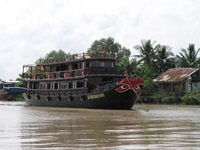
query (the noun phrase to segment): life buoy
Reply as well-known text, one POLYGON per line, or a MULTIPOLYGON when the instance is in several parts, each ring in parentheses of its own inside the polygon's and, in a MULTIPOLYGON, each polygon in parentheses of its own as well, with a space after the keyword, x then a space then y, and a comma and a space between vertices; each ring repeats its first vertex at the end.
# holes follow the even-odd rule
POLYGON ((39 101, 40 97, 38 93, 36 96, 36 100, 37 98, 39 101))
POLYGON ((50 97, 48 95, 46 98, 47 101, 50 101, 50 97))
POLYGON ((84 95, 82 95, 81 97, 80 95, 80 100, 83 101, 87 99, 88 98, 84 95))
POLYGON ((73 96, 69 96, 68 99, 69 101, 73 101, 73 96))
POLYGON ((31 99, 31 96, 29 94, 27 95, 28 99, 31 99))
POLYGON ((60 101, 61 99, 61 97, 59 96, 57 96, 57 101, 60 101))

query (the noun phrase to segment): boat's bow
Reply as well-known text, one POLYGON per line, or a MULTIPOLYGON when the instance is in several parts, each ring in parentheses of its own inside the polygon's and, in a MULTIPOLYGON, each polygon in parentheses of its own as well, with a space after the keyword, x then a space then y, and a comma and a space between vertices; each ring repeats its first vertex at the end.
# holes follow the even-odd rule
POLYGON ((119 83, 117 88, 115 90, 120 93, 124 92, 130 89, 132 89, 135 93, 139 93, 141 90, 141 88, 140 88, 144 83, 144 79, 140 78, 123 78, 119 83))

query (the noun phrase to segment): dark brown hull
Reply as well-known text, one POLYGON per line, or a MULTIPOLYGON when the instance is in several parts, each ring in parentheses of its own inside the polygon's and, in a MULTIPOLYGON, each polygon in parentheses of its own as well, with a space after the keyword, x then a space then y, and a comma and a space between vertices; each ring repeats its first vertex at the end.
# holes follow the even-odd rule
POLYGON ((92 93, 85 95, 82 94, 69 96, 70 95, 64 95, 59 97, 55 95, 56 96, 46 96, 40 95, 39 97, 36 95, 26 95, 26 93, 23 94, 24 97, 28 105, 39 106, 45 106, 60 107, 77 108, 81 108, 100 109, 131 109, 135 103, 137 101, 138 97, 132 89, 127 90, 126 92, 120 93, 115 90, 116 89, 112 89, 107 91, 99 93, 92 93))

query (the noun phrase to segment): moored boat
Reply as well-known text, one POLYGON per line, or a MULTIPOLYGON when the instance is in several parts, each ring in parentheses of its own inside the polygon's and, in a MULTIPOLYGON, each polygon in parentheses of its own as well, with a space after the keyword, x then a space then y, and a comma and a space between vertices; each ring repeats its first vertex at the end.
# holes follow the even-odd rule
POLYGON ((61 107, 80 108, 107 109, 131 109, 137 100, 141 92, 141 87, 145 81, 140 78, 131 78, 127 75, 126 71, 118 70, 116 68, 116 58, 111 56, 107 56, 103 57, 102 56, 92 57, 88 54, 83 53, 78 55, 73 55, 73 57, 69 59, 49 59, 47 60, 41 59, 39 63, 35 65, 24 65, 23 68, 22 79, 24 82, 24 91, 23 95, 28 105, 41 106, 50 106, 61 107))
POLYGON ((8 101, 15 100, 16 95, 19 95, 20 93, 20 96, 23 91, 21 87, 15 87, 15 83, 19 81, 0 81, 0 100, 3 101, 8 101))

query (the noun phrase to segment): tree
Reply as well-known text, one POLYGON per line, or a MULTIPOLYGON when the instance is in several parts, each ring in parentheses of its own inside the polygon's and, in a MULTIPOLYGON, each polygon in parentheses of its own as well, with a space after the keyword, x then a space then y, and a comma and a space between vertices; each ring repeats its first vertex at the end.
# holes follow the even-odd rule
POLYGON ((174 68, 175 66, 175 62, 174 64, 175 60, 173 56, 175 55, 171 52, 171 48, 170 47, 165 45, 160 45, 160 44, 156 46, 156 65, 158 69, 158 74, 159 74, 165 71, 170 68, 174 68))
POLYGON ((108 39, 103 38, 99 40, 95 40, 92 44, 91 47, 88 48, 87 53, 88 53, 93 57, 101 55, 105 56, 109 56, 110 55, 114 56, 118 59, 118 63, 122 58, 130 57, 131 52, 130 51, 130 50, 126 48, 121 46, 118 42, 115 42, 114 38, 110 37, 106 38, 108 39))
POLYGON ((40 58, 36 60, 35 64, 40 64, 40 60, 42 59, 46 60, 51 59, 71 59, 72 55, 70 53, 66 53, 62 50, 61 49, 57 51, 56 50, 52 50, 48 53, 44 56, 46 57, 40 57, 40 58))
POLYGON ((178 67, 189 67, 196 68, 200 67, 200 58, 198 56, 200 49, 200 47, 197 51, 195 48, 195 44, 189 44, 188 48, 186 49, 181 49, 181 53, 180 51, 179 55, 177 55, 178 63, 178 67))
POLYGON ((60 49, 59 51, 53 50, 49 52, 51 53, 47 53, 45 57, 44 58, 44 59, 55 58, 61 58, 59 59, 63 58, 64 59, 72 56, 71 55, 69 52, 68 54, 64 52, 64 51, 60 49))
POLYGON ((139 65, 138 61, 135 59, 131 59, 130 61, 128 57, 124 57, 124 59, 123 57, 119 63, 120 68, 127 71, 130 76, 137 76, 138 65, 139 65))
POLYGON ((141 43, 141 45, 137 45, 133 47, 137 50, 138 50, 140 54, 139 55, 135 55, 138 59, 139 57, 139 61, 140 63, 148 65, 149 67, 153 67, 155 64, 154 59, 155 61, 156 56, 156 52, 155 50, 156 46, 154 47, 155 42, 152 43, 151 40, 142 40, 141 43))
POLYGON ((19 77, 15 80, 17 81, 19 81, 15 83, 15 87, 23 87, 22 74, 19 74, 19 77))

